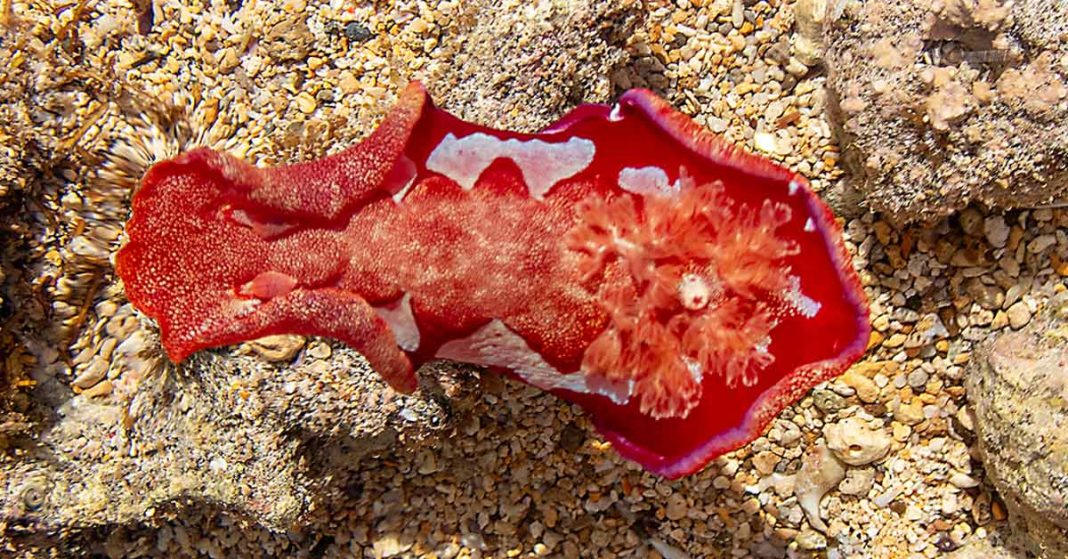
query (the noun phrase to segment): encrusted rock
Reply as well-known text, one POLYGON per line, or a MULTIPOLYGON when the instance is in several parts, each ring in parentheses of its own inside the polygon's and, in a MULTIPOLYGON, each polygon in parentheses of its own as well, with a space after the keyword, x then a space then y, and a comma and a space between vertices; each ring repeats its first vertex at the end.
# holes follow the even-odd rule
POLYGON ((1008 506, 1011 524, 1015 535, 1026 548, 1036 555, 1049 558, 1068 556, 1068 351, 1061 337, 1068 326, 1068 294, 1063 293, 1051 301, 1050 310, 1043 316, 1034 318, 1029 326, 1023 330, 1004 334, 981 349, 967 380, 968 396, 975 414, 979 444, 988 474, 1008 506))
MULTIPOLYGON (((936 2, 906 1, 834 2, 845 7, 839 17, 829 17, 824 23, 824 60, 827 67, 830 108, 843 144, 843 163, 852 171, 852 181, 843 194, 843 200, 863 200, 895 221, 932 220, 976 202, 1003 208, 1037 205, 1064 198, 1068 191, 1068 45, 1063 39, 1068 15, 1068 3, 1058 0, 947 0, 936 2)), ((995 221, 986 225, 991 242, 1004 244, 1004 225, 995 221)))
POLYGON ((799 61, 809 66, 821 63, 823 47, 821 40, 824 22, 827 15, 828 5, 827 0, 798 0, 794 7, 794 11, 796 32, 793 38, 793 52, 799 61))
POLYGON ((643 4, 634 0, 578 0, 567 2, 540 2, 476 0, 462 3, 466 14, 456 19, 473 23, 460 31, 470 39, 457 42, 457 52, 441 67, 440 78, 428 80, 434 99, 461 118, 505 129, 542 127, 553 121, 576 102, 607 102, 613 93, 610 75, 629 59, 625 47, 643 4), (488 81, 484 76, 501 76, 488 81))
POLYGON ((885 457, 890 447, 891 439, 884 429, 872 427, 869 423, 856 417, 849 417, 837 423, 828 425, 824 430, 828 446, 838 459, 847 464, 855 466, 866 465, 885 457))

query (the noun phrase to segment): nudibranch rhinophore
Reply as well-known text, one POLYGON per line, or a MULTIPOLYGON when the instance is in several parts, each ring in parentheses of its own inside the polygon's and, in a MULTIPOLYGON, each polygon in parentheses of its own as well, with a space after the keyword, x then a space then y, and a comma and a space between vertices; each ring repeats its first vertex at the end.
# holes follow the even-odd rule
POLYGON ((802 177, 764 159, 738 151, 645 89, 626 92, 614 106, 583 105, 540 133, 526 135, 467 123, 433 106, 422 86, 413 82, 375 132, 358 145, 321 160, 267 169, 257 168, 227 154, 200 148, 151 167, 133 198, 127 241, 115 263, 131 303, 159 323, 164 350, 176 362, 201 349, 282 333, 331 336, 361 352, 389 384, 403 392, 417 388, 413 367, 436 358, 487 366, 579 404, 619 453, 668 478, 686 475, 758 436, 775 415, 817 383, 839 374, 863 353, 869 334, 867 303, 833 218, 802 177))

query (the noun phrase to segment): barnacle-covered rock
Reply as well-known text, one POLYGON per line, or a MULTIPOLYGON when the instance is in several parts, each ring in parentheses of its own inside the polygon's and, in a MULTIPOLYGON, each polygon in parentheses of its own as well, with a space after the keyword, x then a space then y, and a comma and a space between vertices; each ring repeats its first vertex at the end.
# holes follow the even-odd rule
POLYGON ((1068 18, 1068 3, 1058 0, 944 0, 936 2, 904 1, 831 2, 824 36, 830 107, 843 146, 843 163, 853 172, 844 199, 861 200, 897 221, 932 220, 976 202, 995 207, 1010 208, 1061 201, 1068 192, 1068 44, 1063 39, 1068 18))
POLYGON ((1041 318, 1037 318, 1024 330, 1004 334, 983 348, 967 378, 968 396, 975 413, 980 446, 988 474, 1008 506, 1011 523, 1016 537, 1034 554, 1051 559, 1068 556, 1068 348, 1068 294, 1062 294, 1051 301, 1051 307, 1041 318))

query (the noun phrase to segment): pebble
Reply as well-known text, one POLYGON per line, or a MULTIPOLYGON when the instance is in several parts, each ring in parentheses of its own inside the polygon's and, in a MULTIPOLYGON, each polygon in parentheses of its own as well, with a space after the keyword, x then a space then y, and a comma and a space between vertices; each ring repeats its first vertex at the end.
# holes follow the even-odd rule
POLYGON ((884 430, 871 427, 868 423, 856 417, 851 417, 825 427, 824 432, 828 446, 837 458, 848 465, 859 466, 866 465, 881 459, 886 456, 890 448, 891 440, 884 430))
POLYGON ((907 338, 905 334, 901 333, 894 333, 888 338, 886 340, 883 345, 888 348, 895 348, 903 346, 907 338))
POLYGON ((939 339, 948 337, 949 333, 938 315, 934 313, 930 313, 920 318, 913 330, 908 336, 904 344, 904 348, 911 349, 921 347, 928 345, 939 339))
POLYGON ((1056 244, 1056 236, 1049 234, 1044 234, 1036 237, 1030 241, 1027 246, 1029 252, 1033 254, 1038 254, 1043 252, 1052 246, 1056 244))
POLYGON ((104 379, 108 370, 108 361, 101 359, 93 359, 89 366, 84 370, 72 381, 72 385, 80 389, 87 389, 104 379))
POLYGON ((796 536, 795 541, 800 549, 807 551, 816 551, 826 549, 827 545, 827 538, 822 534, 813 530, 803 530, 796 536))
POLYGON ((903 443, 908 441, 912 431, 911 427, 898 421, 893 421, 891 425, 891 430, 893 439, 903 443))
POLYGON ((866 496, 874 485, 875 473, 874 469, 870 468, 851 468, 847 472, 844 480, 839 484, 838 488, 841 493, 848 495, 859 496, 866 496))
POLYGON ((761 475, 768 475, 774 472, 775 468, 781 460, 781 458, 771 451, 762 451, 753 456, 753 465, 761 475))
POLYGON ((669 520, 679 520, 685 517, 687 513, 687 504, 685 496, 680 493, 673 493, 667 500, 665 508, 665 514, 669 520))
POLYGON ((907 404, 903 403, 898 406, 894 414, 895 419, 906 425, 916 425, 924 420, 924 416, 923 405, 919 398, 914 398, 907 404))
POLYGON ((770 154, 775 154, 779 150, 775 136, 769 133, 760 131, 754 134, 753 139, 754 147, 758 150, 770 154))
POLYGON ((114 387, 111 381, 106 379, 85 390, 81 394, 87 398, 101 397, 108 395, 112 392, 114 387))
POLYGON ((1010 306, 1006 311, 1006 314, 1008 318, 1009 324, 1013 329, 1019 329, 1027 325, 1031 319, 1031 311, 1027 304, 1022 301, 1019 301, 1010 306))
POLYGON ((958 217, 958 221, 965 234, 978 237, 982 234, 985 223, 984 219, 978 209, 971 207, 967 207, 959 212, 958 217))
POLYGON ((372 38, 373 34, 367 26, 359 22, 353 22, 347 23, 344 29, 344 34, 349 41, 358 42, 363 42, 372 38))
POLYGON ((1005 298, 1003 291, 997 285, 989 285, 982 283, 979 278, 972 278, 965 282, 965 290, 982 308, 992 310, 1001 308, 1005 298))
POLYGON ((907 375, 907 381, 909 386, 915 389, 921 389, 925 387, 929 378, 929 374, 922 369, 918 369, 911 372, 907 375))
POLYGON ((904 515, 907 520, 915 522, 923 518, 923 514, 922 510, 913 504, 910 504, 906 506, 905 514, 904 515))
POLYGON ((961 472, 955 472, 949 477, 949 482, 956 487, 963 489, 973 488, 979 485, 979 482, 971 476, 961 472))
POLYGON ((805 76, 810 69, 796 57, 791 57, 786 66, 786 71, 791 75, 797 78, 805 76))
POLYGON ((375 557, 393 557, 401 554, 409 550, 413 545, 409 542, 403 542, 394 534, 384 534, 374 541, 372 547, 374 551, 375 557))
POLYGON ((298 109, 305 114, 310 114, 316 110, 317 106, 317 101, 313 96, 306 91, 302 91, 297 96, 295 100, 298 109))
POLYGON ((850 370, 840 378, 844 383, 854 389, 858 398, 865 403, 872 403, 877 401, 879 396, 879 389, 872 380, 854 370, 850 370))
POLYGON ((338 87, 341 89, 342 93, 347 95, 355 93, 359 90, 360 85, 358 80, 352 72, 347 70, 340 73, 338 80, 338 87))
POLYGON ((825 414, 831 414, 836 413, 846 406, 846 399, 842 396, 830 390, 824 389, 816 389, 813 394, 813 402, 815 406, 825 414))
POLYGON ((332 349, 328 344, 321 342, 317 342, 309 347, 307 353, 311 357, 317 359, 328 359, 332 354, 332 349))
POLYGON ((1026 288, 1020 284, 1014 284, 1007 289, 1005 296, 1005 300, 1002 305, 1002 309, 1007 309, 1018 302, 1026 291, 1026 288))
POLYGON ((984 233, 987 240, 993 247, 1000 248, 1005 246, 1009 236, 1010 229, 1006 223, 1003 216, 998 215, 987 217, 984 221, 984 233))

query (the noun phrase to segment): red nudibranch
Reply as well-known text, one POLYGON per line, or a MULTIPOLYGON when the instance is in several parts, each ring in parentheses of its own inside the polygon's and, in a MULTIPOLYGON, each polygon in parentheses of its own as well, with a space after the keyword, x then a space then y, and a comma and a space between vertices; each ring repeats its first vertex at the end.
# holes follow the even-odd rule
POLYGON ((333 337, 361 352, 390 385, 403 392, 417 388, 413 366, 441 358, 482 365, 551 392, 584 408, 600 431, 622 455, 667 478, 685 475, 759 436, 773 417, 814 385, 838 374, 863 353, 869 334, 867 303, 833 218, 802 177, 768 161, 736 150, 646 90, 627 91, 614 106, 583 105, 537 135, 495 130, 465 122, 433 106, 422 86, 413 82, 375 132, 358 145, 321 160, 265 170, 228 155, 201 147, 151 167, 134 197, 127 242, 115 264, 132 304, 159 322, 164 350, 176 362, 196 351, 282 332, 333 337))

